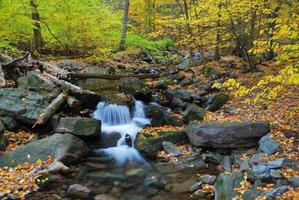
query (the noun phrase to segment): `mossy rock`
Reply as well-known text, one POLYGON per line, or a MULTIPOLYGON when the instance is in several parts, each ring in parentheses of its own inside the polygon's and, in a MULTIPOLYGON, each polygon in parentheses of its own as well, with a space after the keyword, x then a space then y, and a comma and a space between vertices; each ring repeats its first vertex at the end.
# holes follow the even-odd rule
POLYGON ((136 142, 136 148, 142 153, 146 156, 150 157, 154 157, 155 155, 158 151, 162 150, 163 146, 162 145, 163 141, 166 141, 171 142, 177 145, 182 145, 188 143, 189 141, 184 131, 174 131, 170 132, 162 132, 158 135, 152 136, 146 136, 139 134, 137 135, 136 142))
POLYGON ((214 112, 220 109, 224 104, 228 102, 230 98, 229 97, 227 94, 221 93, 219 94, 218 94, 212 97, 209 101, 210 101, 207 107, 207 110, 214 112))

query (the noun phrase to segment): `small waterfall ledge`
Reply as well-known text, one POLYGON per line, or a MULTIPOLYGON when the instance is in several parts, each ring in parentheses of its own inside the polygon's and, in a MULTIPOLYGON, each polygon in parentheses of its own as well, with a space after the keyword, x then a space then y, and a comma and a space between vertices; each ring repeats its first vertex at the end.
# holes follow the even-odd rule
POLYGON ((113 104, 108 104, 105 102, 99 102, 96 110, 94 111, 93 116, 96 119, 101 120, 102 124, 102 133, 109 137, 109 134, 118 133, 120 134, 121 138, 117 141, 117 145, 114 147, 105 148, 96 150, 97 153, 104 153, 110 156, 114 157, 118 165, 122 165, 129 162, 136 161, 143 163, 146 163, 142 157, 139 153, 134 147, 134 143, 137 133, 146 125, 150 123, 150 119, 146 118, 145 106, 142 101, 135 101, 134 110, 132 116, 131 115, 128 106, 113 104), (132 146, 128 146, 125 140, 125 135, 130 135, 132 142, 132 146))

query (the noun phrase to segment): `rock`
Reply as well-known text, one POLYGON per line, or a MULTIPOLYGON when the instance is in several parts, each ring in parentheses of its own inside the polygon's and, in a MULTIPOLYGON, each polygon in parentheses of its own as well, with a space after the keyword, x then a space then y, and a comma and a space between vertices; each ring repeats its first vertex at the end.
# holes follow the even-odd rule
POLYGON ((218 110, 229 100, 229 96, 225 94, 219 93, 221 94, 213 95, 215 96, 210 96, 208 100, 208 104, 206 108, 206 110, 212 111, 213 112, 218 110))
POLYGON ((194 192, 200 189, 202 185, 202 182, 198 182, 196 183, 190 187, 189 192, 193 193, 194 192))
POLYGON ((273 139, 271 138, 269 134, 268 134, 264 136, 260 139, 259 144, 260 145, 259 148, 260 151, 265 153, 269 155, 271 155, 277 152, 278 150, 279 152, 280 147, 279 143, 273 139))
POLYGON ((96 195, 94 198, 94 200, 117 200, 115 198, 109 195, 106 195, 102 194, 100 195, 96 195))
POLYGON ((4 151, 6 148, 8 144, 8 139, 5 135, 4 133, 5 129, 4 125, 0 120, 0 151, 4 151))
POLYGON ((48 166, 48 172, 54 174, 56 174, 65 173, 69 171, 69 168, 62 163, 57 161, 56 161, 52 163, 48 166))
POLYGON ((249 189, 244 192, 242 198, 243 196, 243 200, 255 200, 263 193, 259 190, 251 189, 249 189))
POLYGON ((171 142, 177 145, 180 145, 185 144, 189 142, 187 137, 184 131, 173 131, 171 132, 162 132, 158 135, 144 135, 138 134, 136 140, 136 147, 139 151, 147 156, 151 157, 154 156, 157 151, 162 150, 162 145, 163 141, 166 141, 171 142))
POLYGON ((299 187, 299 178, 297 177, 291 177, 288 179, 292 186, 295 187, 299 187))
POLYGON ((236 171, 232 173, 232 177, 234 182, 234 187, 241 187, 241 183, 244 179, 244 176, 242 172, 240 171, 236 171))
POLYGON ((270 177, 276 179, 282 178, 282 176, 280 172, 276 170, 272 169, 270 171, 270 177))
POLYGON ((22 89, 16 88, 2 88, 4 89, 0 89, 0 113, 4 113, 1 115, 13 117, 14 119, 19 120, 25 123, 33 124, 37 121, 39 116, 43 111, 50 103, 52 99, 48 97, 43 96, 38 93, 34 92, 26 91, 22 89))
POLYGON ((230 200, 233 199, 236 195, 236 194, 234 190, 234 181, 232 177, 233 176, 228 175, 224 173, 222 173, 217 177, 216 182, 214 186, 215 198, 216 199, 230 200))
POLYGON ((242 171, 242 172, 250 170, 249 160, 248 162, 248 160, 244 160, 241 164, 240 167, 240 171, 242 171))
POLYGON ((266 195, 267 199, 272 200, 276 199, 277 196, 280 196, 289 189, 288 188, 287 186, 281 186, 279 187, 274 189, 269 192, 266 193, 266 195))
POLYGON ((15 130, 16 130, 18 124, 17 123, 12 117, 10 117, 6 116, 8 117, 3 117, 2 120, 2 122, 7 129, 12 131, 15 130))
POLYGON ((217 177, 213 175, 204 175, 200 177, 200 179, 202 183, 207 184, 213 185, 215 182, 217 177))
POLYGON ((191 85, 193 82, 194 81, 188 78, 184 78, 181 82, 181 85, 184 86, 191 85))
POLYGON ((164 188, 168 190, 172 193, 176 194, 180 194, 189 192, 190 188, 196 183, 196 180, 191 178, 182 182, 171 183, 164 188))
POLYGON ((183 113, 183 121, 186 123, 190 123, 191 121, 198 120, 202 120, 204 119, 205 111, 205 110, 201 108, 194 104, 190 104, 183 113))
POLYGON ((126 180, 127 180, 127 176, 121 172, 114 170, 116 171, 107 172, 103 171, 99 171, 91 172, 87 173, 86 176, 87 178, 96 182, 105 183, 122 182, 126 180))
POLYGON ((158 81, 155 85, 155 89, 162 90, 168 89, 167 88, 168 86, 166 85, 168 85, 165 80, 162 80, 158 81))
POLYGON ((252 166, 256 164, 266 163, 267 161, 265 159, 267 156, 267 154, 263 153, 260 153, 256 154, 252 155, 252 156, 249 160, 249 164, 252 166))
POLYGON ((183 124, 182 120, 180 119, 173 113, 167 108, 158 104, 154 103, 150 103, 148 107, 148 114, 151 119, 151 125, 154 126, 170 125, 173 126, 182 126, 183 124))
POLYGON ((204 155, 203 153, 203 159, 216 165, 218 165, 222 163, 223 161, 223 157, 219 154, 215 152, 208 151, 208 153, 207 151, 204 155))
POLYGON ((176 97, 173 97, 171 103, 171 107, 174 109, 179 107, 180 108, 186 108, 187 104, 187 103, 180 99, 176 97))
POLYGON ((183 58, 181 63, 175 67, 179 70, 183 70, 187 69, 191 67, 191 59, 189 54, 187 55, 183 58))
POLYGON ((18 147, 12 151, 0 157, 0 167, 7 166, 13 167, 19 164, 23 164, 25 162, 35 163, 39 159, 43 160, 47 160, 50 155, 52 158, 67 164, 77 161, 87 155, 89 149, 85 143, 77 137, 70 134, 55 134, 43 139, 34 141, 26 145, 22 145, 18 147))
POLYGON ((149 102, 151 99, 151 91, 144 83, 144 82, 136 78, 130 77, 126 78, 121 78, 119 81, 119 87, 120 91, 130 94, 132 94, 137 100, 141 100, 147 102, 149 102))
POLYGON ((205 163, 200 154, 196 153, 192 153, 192 154, 179 157, 177 166, 182 169, 185 170, 189 170, 189 171, 193 169, 196 170, 200 169, 205 167, 205 163))
POLYGON ((19 200, 20 199, 17 195, 13 194, 8 194, 7 197, 8 200, 19 200))
POLYGON ((206 200, 207 199, 206 196, 206 192, 203 190, 200 189, 196 191, 191 195, 191 200, 206 200))
POLYGON ((225 172, 227 172, 231 173, 232 171, 232 166, 231 161, 229 156, 224 156, 224 160, 223 161, 225 172))
POLYGON ((176 148, 176 147, 172 142, 164 141, 163 140, 162 144, 164 151, 165 151, 169 154, 174 155, 172 156, 177 156, 182 155, 182 152, 176 148))
POLYGON ((101 122, 98 120, 91 118, 71 117, 64 117, 66 118, 61 118, 60 120, 57 128, 55 128, 55 132, 60 133, 70 133, 77 136, 84 136, 93 137, 100 136, 101 128, 101 122))
POLYGON ((43 97, 47 97, 50 99, 52 99, 59 95, 59 94, 61 91, 51 82, 45 78, 38 72, 31 72, 25 76, 21 77, 17 80, 18 84, 18 88, 29 91, 36 92, 43 96, 43 97))
POLYGON ((79 198, 87 199, 90 193, 90 191, 87 187, 77 184, 72 184, 74 185, 70 185, 67 191, 67 195, 70 197, 79 198))
POLYGON ((184 101, 190 102, 188 101, 190 101, 192 96, 191 97, 191 93, 186 90, 182 88, 179 88, 175 89, 169 92, 171 93, 176 97, 184 101))
POLYGON ((145 184, 146 186, 155 188, 159 189, 163 189, 165 187, 166 183, 164 179, 160 176, 156 175, 149 175, 145 178, 144 182, 144 186, 145 184))
POLYGON ((268 122, 228 122, 224 123, 210 122, 199 123, 195 122, 187 125, 187 135, 190 141, 193 145, 202 147, 225 148, 243 148, 256 146, 259 138, 266 134, 270 131, 270 126, 268 122))

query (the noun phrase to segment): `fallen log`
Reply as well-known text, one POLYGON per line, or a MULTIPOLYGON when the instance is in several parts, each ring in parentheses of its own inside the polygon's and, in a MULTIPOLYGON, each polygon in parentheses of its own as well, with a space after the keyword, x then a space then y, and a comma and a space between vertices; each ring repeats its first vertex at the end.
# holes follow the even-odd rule
POLYGON ((46 123, 56 112, 66 100, 68 95, 62 92, 62 93, 55 98, 48 106, 44 111, 45 112, 41 113, 38 119, 34 125, 33 128, 37 125, 42 125, 46 123))
MULTIPOLYGON (((21 61, 27 59, 30 54, 30 52, 26 52, 24 56, 18 57, 14 59, 4 62, 2 65, 4 67, 12 66, 12 65, 16 64, 16 63, 21 61)), ((6 57, 7 60, 9 57, 6 57)))
POLYGON ((54 76, 46 72, 43 72, 43 76, 54 83, 59 86, 68 93, 71 94, 79 100, 82 108, 91 108, 95 107, 100 100, 102 100, 102 96, 91 91, 82 89, 82 88, 71 83, 63 80, 61 80, 54 76))
POLYGON ((107 74, 89 73, 69 73, 68 76, 71 79, 84 79, 91 78, 102 79, 113 80, 117 80, 123 78, 132 77, 140 79, 149 79, 160 78, 161 75, 159 74, 133 74, 129 75, 121 74, 107 74))
POLYGON ((67 79, 68 75, 69 72, 65 70, 60 68, 54 64, 52 63, 36 60, 33 59, 32 62, 32 64, 40 65, 43 69, 42 71, 45 71, 50 74, 54 76, 55 77, 57 77, 63 79, 67 79))

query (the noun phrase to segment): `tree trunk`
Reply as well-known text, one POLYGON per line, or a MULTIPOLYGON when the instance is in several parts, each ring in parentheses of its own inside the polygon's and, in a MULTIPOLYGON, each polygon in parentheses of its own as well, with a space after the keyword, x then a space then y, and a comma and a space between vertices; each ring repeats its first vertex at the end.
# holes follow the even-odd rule
POLYGON ((43 46, 41 30, 40 20, 40 16, 37 7, 38 9, 37 1, 35 0, 30 0, 30 4, 32 11, 32 19, 34 27, 33 30, 33 50, 35 50, 39 51, 42 47, 43 46))
POLYGON ((2 67, 1 62, 0 64, 0 88, 5 86, 6 84, 5 75, 3 70, 2 67))
POLYGON ((129 4, 130 4, 129 0, 125 0, 125 4, 124 13, 123 20, 122 29, 121 40, 119 46, 119 50, 125 50, 126 46, 126 40, 127 32, 127 28, 129 13, 129 4))
POLYGON ((218 17, 216 25, 216 40, 215 55, 215 60, 219 60, 220 58, 220 51, 221 35, 220 30, 221 24, 220 20, 221 16, 221 1, 218 5, 218 9, 219 9, 218 13, 218 17))

